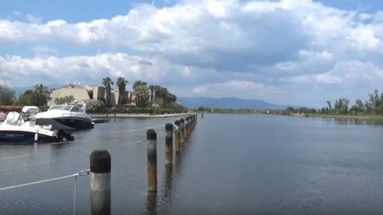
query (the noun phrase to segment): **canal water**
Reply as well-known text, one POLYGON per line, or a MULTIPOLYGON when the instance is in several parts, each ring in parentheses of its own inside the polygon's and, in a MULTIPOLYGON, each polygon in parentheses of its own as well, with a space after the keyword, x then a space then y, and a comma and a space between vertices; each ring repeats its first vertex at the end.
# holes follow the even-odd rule
MULTIPOLYGON (((75 141, 66 143, 17 146, 0 145, 0 187, 3 187, 72 174, 89 167, 89 156, 94 149, 108 149, 112 156, 112 214, 383 214, 383 126, 349 121, 339 121, 324 119, 286 117, 282 116, 205 114, 203 119, 199 118, 196 128, 182 152, 180 156, 176 157, 173 169, 166 169, 164 165, 164 127, 166 122, 172 122, 177 118, 145 119, 118 119, 102 124, 97 124, 94 129, 75 133, 75 141), (148 128, 154 128, 158 133, 158 196, 147 196, 146 165, 146 150, 145 133, 148 128)), ((3 191, 0 191, 0 214, 71 214, 73 210, 73 196, 74 178, 3 191)), ((76 214, 90 214, 89 175, 78 178, 76 197, 76 214)))

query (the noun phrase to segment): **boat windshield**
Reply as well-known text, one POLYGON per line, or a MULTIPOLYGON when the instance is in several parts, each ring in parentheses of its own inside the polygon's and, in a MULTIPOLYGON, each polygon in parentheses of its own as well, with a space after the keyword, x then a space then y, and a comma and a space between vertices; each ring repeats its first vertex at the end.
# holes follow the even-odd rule
POLYGON ((65 110, 69 111, 72 107, 73 106, 67 105, 55 105, 53 106, 52 106, 48 109, 51 110, 65 110))
POLYGON ((80 112, 80 108, 76 106, 72 106, 74 107, 69 111, 74 112, 80 112))

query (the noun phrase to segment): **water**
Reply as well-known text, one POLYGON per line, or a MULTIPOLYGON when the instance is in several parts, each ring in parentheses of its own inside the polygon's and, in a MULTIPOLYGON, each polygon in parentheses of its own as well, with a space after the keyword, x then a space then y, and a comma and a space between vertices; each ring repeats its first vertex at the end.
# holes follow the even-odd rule
MULTIPOLYGON (((108 149, 112 156, 112 214, 119 214, 365 214, 383 214, 383 127, 378 125, 321 119, 285 117, 281 116, 205 114, 204 118, 200 119, 181 156, 177 157, 175 165, 171 171, 164 168, 164 125, 168 122, 173 122, 176 118, 148 119, 119 119, 103 124, 98 124, 91 130, 75 133, 75 141, 68 143, 25 146, 0 146, 0 187, 71 174, 89 168, 89 155, 93 149, 108 149), (158 179, 159 191, 157 196, 148 196, 146 188, 146 156, 145 131, 149 128, 155 128, 158 133, 158 179)), ((73 178, 64 180, 0 192, 0 214, 71 214, 73 209, 73 178)), ((89 214, 89 175, 78 179, 76 209, 78 214, 89 214)))

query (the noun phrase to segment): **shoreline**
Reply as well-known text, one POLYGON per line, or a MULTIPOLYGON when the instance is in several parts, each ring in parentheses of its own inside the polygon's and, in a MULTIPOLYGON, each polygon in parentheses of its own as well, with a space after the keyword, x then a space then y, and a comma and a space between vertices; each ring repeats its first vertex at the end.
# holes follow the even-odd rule
POLYGON ((141 114, 123 113, 117 113, 99 114, 95 113, 97 114, 88 114, 90 115, 92 119, 96 119, 115 118, 165 118, 170 117, 183 116, 188 115, 193 113, 183 113, 165 114, 141 114))
POLYGON ((341 115, 337 114, 333 115, 321 114, 307 114, 307 117, 318 118, 326 118, 335 119, 352 120, 360 120, 377 121, 383 121, 383 116, 375 115, 341 115))

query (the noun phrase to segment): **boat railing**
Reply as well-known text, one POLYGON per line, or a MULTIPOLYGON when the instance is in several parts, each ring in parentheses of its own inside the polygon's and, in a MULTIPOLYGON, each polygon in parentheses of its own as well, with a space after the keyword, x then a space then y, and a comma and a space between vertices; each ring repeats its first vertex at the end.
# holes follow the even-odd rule
POLYGON ((76 206, 77 186, 77 182, 79 177, 82 176, 88 176, 90 172, 90 169, 86 169, 88 170, 83 170, 73 174, 63 176, 47 179, 45 179, 37 181, 21 184, 4 187, 0 188, 0 192, 2 191, 16 189, 29 186, 40 184, 49 183, 54 181, 58 181, 67 179, 72 178, 74 179, 73 190, 73 210, 72 208, 73 214, 76 214, 76 206))
POLYGON ((70 117, 76 117, 80 116, 82 117, 86 116, 86 114, 81 112, 64 112, 60 113, 53 113, 50 115, 47 116, 53 117, 57 116, 70 117))

